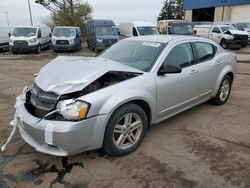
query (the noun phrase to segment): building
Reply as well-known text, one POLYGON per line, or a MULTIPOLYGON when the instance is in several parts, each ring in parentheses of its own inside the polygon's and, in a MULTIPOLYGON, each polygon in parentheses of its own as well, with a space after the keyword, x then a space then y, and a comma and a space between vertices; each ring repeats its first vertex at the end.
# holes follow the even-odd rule
POLYGON ((250 0, 184 0, 185 19, 191 21, 212 21, 216 22, 225 21, 237 22, 244 21, 250 21, 250 0))

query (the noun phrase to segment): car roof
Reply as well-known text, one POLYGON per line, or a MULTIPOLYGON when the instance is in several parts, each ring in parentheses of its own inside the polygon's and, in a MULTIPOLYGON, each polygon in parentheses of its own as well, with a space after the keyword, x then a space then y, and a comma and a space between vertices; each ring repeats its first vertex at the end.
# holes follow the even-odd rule
POLYGON ((134 21, 132 22, 122 22, 118 25, 125 24, 132 24, 136 27, 141 27, 139 26, 144 27, 148 27, 155 26, 157 25, 151 22, 141 21, 134 21))
POLYGON ((144 36, 134 37, 126 39, 125 40, 143 41, 154 42, 164 43, 168 43, 170 41, 175 40, 179 41, 180 40, 191 39, 189 40, 198 39, 196 38, 201 39, 201 38, 193 36, 189 36, 173 35, 147 35, 149 36, 144 36))
POLYGON ((77 28, 79 27, 71 26, 56 26, 53 28, 77 28))

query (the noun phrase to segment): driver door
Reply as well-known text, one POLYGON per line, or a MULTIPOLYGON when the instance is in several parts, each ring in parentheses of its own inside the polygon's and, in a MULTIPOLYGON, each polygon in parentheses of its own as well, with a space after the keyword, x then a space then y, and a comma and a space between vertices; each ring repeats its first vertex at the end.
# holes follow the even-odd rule
POLYGON ((215 27, 211 30, 213 31, 210 33, 209 39, 210 39, 214 41, 219 44, 220 44, 221 39, 222 35, 221 31, 220 31, 219 27, 215 27))
POLYGON ((157 85, 157 102, 158 118, 158 122, 177 113, 188 108, 189 107, 197 103, 199 94, 198 70, 194 62, 194 57, 193 50, 190 43, 183 43, 175 46, 168 54, 161 67, 162 68, 166 67, 166 65, 179 66, 183 69, 181 73, 168 74, 162 75, 158 75, 156 79, 157 85))

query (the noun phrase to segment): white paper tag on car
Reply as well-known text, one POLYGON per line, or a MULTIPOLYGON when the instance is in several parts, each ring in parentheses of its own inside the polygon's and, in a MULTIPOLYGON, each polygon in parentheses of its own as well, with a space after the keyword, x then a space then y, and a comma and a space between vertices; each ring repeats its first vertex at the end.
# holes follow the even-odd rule
POLYGON ((156 48, 160 46, 161 44, 160 43, 150 42, 143 42, 143 44, 141 45, 147 46, 156 47, 156 48))
POLYGON ((49 123, 46 125, 45 132, 45 143, 50 144, 48 145, 53 145, 53 134, 55 126, 53 124, 49 123))

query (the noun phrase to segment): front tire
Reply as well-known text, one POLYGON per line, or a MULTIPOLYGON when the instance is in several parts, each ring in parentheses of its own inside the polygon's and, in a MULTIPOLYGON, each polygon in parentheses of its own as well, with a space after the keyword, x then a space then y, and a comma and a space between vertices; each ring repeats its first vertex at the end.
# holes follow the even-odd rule
POLYGON ((113 156, 123 156, 131 153, 137 149, 142 142, 146 134, 148 125, 148 119, 146 114, 142 108, 137 105, 131 103, 121 107, 114 112, 109 120, 105 131, 104 144, 104 148, 106 152, 113 156))
POLYGON ((41 47, 40 43, 37 47, 36 51, 35 52, 36 54, 40 54, 41 52, 41 47))
POLYGON ((217 92, 216 96, 212 99, 211 100, 212 104, 218 105, 222 105, 226 103, 230 95, 232 83, 232 80, 230 76, 226 75, 223 79, 217 92))
POLYGON ((230 46, 226 43, 225 39, 222 39, 221 42, 221 46, 225 49, 226 49, 230 46))

